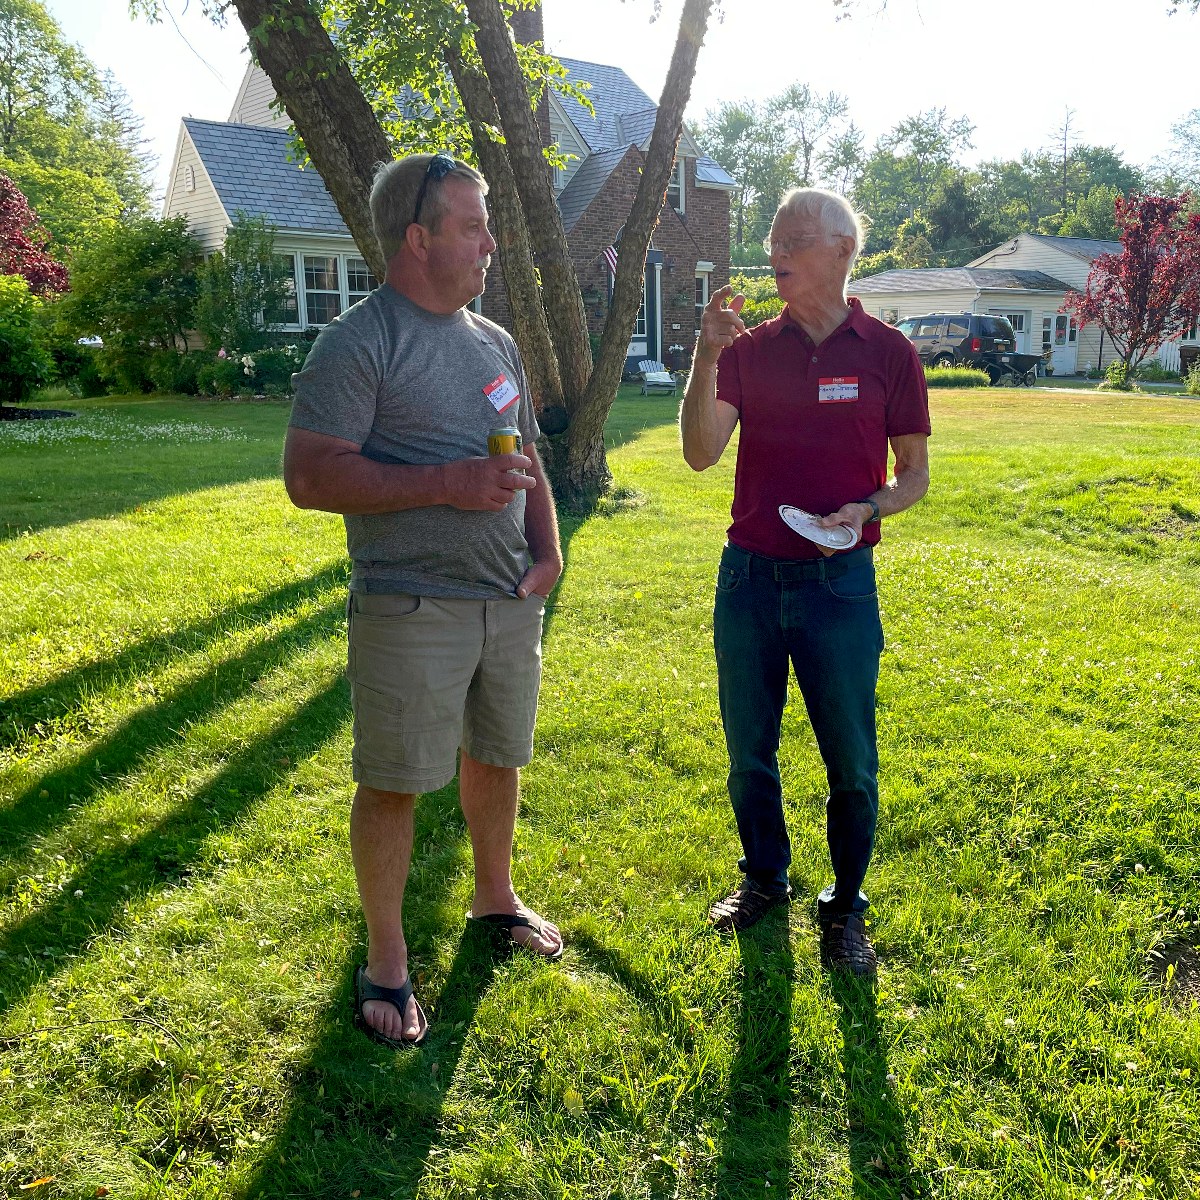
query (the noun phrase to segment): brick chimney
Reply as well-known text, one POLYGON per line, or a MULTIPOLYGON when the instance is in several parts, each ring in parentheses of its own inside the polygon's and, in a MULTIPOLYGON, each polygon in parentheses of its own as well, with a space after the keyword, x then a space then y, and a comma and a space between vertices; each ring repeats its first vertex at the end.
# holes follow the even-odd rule
POLYGON ((509 25, 517 42, 528 45, 544 42, 544 32, 541 5, 540 1, 533 8, 514 11, 509 18, 509 25))
MULTIPOLYGON (((531 8, 516 10, 509 15, 509 25, 516 42, 527 45, 544 43, 544 31, 541 1, 531 8)), ((549 146, 551 141, 549 122, 549 104, 544 90, 535 112, 535 117, 541 136, 542 146, 549 146)))

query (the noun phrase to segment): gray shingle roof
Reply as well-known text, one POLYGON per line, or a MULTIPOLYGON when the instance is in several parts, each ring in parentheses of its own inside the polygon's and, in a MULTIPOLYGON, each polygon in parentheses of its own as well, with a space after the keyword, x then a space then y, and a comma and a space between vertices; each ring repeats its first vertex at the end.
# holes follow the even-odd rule
POLYGON ((187 117, 183 121, 230 220, 239 208, 249 214, 260 214, 279 229, 300 230, 350 236, 334 202, 315 167, 302 170, 288 158, 290 135, 285 131, 259 126, 208 121, 187 117))
POLYGON ((570 71, 569 80, 573 82, 587 82, 591 84, 588 96, 596 111, 595 117, 569 95, 560 97, 566 113, 592 151, 614 149, 636 139, 621 136, 619 118, 650 111, 650 127, 653 123, 654 101, 619 68, 567 58, 558 59, 570 71))
POLYGON ((891 270, 853 281, 847 285, 847 292, 853 295, 876 293, 917 293, 966 289, 1063 292, 1069 289, 1069 285, 1040 271, 960 267, 954 268, 906 269, 891 270))
POLYGON ((1065 237, 1049 235, 1031 234, 1035 239, 1049 244, 1067 253, 1090 262, 1104 254, 1119 254, 1123 248, 1119 241, 1065 237))
MULTIPOLYGON (((578 101, 566 96, 560 96, 565 112, 593 152, 644 144, 652 134, 658 106, 620 68, 562 57, 559 61, 569 70, 572 82, 590 82, 589 98, 597 111, 594 117, 578 101)), ((706 154, 697 159, 696 182, 735 186, 735 181, 717 162, 706 154)))
POLYGON ((569 233, 629 150, 628 146, 621 147, 592 154, 582 161, 558 198, 558 203, 565 232, 569 233))

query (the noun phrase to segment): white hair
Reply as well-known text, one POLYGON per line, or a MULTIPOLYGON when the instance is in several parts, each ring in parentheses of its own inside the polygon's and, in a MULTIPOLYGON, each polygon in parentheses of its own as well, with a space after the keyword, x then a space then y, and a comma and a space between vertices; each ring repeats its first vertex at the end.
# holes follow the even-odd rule
POLYGON ((773 223, 783 217, 812 219, 824 233, 836 236, 846 236, 853 239, 854 247, 849 264, 851 268, 863 245, 870 219, 857 212, 843 196, 828 190, 817 188, 794 188, 784 196, 776 213, 773 223))

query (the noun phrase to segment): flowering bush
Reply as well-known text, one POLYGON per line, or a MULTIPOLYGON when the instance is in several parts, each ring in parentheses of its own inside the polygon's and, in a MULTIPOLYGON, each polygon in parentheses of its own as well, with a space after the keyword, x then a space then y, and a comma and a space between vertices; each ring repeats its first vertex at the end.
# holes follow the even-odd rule
POLYGON ((301 345, 292 344, 249 353, 224 349, 200 366, 197 376, 198 390, 203 394, 226 396, 239 392, 248 392, 270 395, 286 395, 290 390, 291 375, 302 367, 309 347, 301 345))

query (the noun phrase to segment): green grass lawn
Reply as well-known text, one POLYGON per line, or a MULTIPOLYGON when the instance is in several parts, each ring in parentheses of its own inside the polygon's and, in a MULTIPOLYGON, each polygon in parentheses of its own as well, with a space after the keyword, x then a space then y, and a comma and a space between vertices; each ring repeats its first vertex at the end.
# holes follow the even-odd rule
POLYGON ((277 475, 286 405, 161 400, 82 402, 77 421, 0 424, 0 1197, 698 1198, 1177 1198, 1200 1192, 1200 802, 1195 755, 1200 736, 1200 401, 1163 397, 991 390, 933 393, 932 493, 916 510, 888 522, 878 564, 888 642, 879 694, 883 814, 869 888, 882 967, 876 988, 825 976, 818 964, 813 896, 827 880, 822 771, 798 697, 786 710, 782 756, 799 902, 732 942, 705 928, 705 908, 737 875, 711 648, 711 591, 730 500, 734 457, 698 477, 680 461, 672 399, 622 395, 610 421, 618 500, 568 527, 568 570, 549 610, 535 762, 524 774, 516 869, 521 892, 568 933, 562 964, 499 957, 464 932, 471 858, 453 786, 422 799, 406 915, 416 980, 434 1026, 425 1048, 397 1054, 371 1044, 350 1026, 351 973, 365 946, 347 847, 350 730, 343 670, 344 542, 340 520, 290 508, 277 475))

